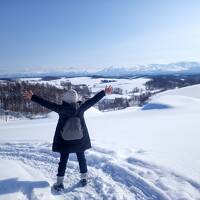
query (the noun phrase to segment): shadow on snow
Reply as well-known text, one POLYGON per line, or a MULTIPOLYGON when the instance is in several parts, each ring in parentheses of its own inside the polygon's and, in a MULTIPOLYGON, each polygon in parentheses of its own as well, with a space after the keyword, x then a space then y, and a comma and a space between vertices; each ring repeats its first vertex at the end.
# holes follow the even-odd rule
POLYGON ((0 195, 8 194, 11 193, 15 193, 20 191, 29 199, 31 199, 33 190, 36 188, 44 188, 49 186, 49 183, 45 181, 19 181, 18 178, 9 178, 11 179, 0 180, 0 195))
POLYGON ((166 104, 156 103, 149 103, 145 105, 144 105, 142 109, 144 112, 144 110, 148 110, 159 109, 157 110, 162 109, 168 109, 172 108, 172 107, 166 104))

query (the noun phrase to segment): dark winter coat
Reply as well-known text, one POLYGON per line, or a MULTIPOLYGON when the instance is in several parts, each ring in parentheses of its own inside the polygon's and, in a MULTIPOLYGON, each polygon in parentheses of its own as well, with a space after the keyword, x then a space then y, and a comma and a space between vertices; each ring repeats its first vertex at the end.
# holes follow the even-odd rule
POLYGON ((102 91, 98 93, 93 97, 83 103, 79 102, 80 103, 69 104, 65 102, 64 101, 61 105, 42 99, 42 98, 35 95, 32 96, 31 100, 49 109, 58 113, 59 114, 59 118, 56 129, 54 137, 53 142, 52 150, 56 152, 68 152, 66 153, 80 152, 85 150, 91 148, 91 144, 89 135, 87 127, 85 121, 84 116, 84 112, 88 109, 95 104, 105 96, 105 92, 103 89, 102 91), (80 117, 81 123, 83 130, 83 138, 77 143, 72 142, 74 141, 66 141, 62 139, 61 135, 61 131, 64 125, 71 115, 72 116, 76 111, 78 107, 79 109, 78 116, 80 117))

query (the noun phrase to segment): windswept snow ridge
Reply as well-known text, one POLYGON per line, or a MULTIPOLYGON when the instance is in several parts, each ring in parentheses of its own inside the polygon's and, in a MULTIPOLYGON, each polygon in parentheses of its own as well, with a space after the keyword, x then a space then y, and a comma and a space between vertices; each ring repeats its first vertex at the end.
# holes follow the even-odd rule
MULTIPOLYGON (((133 199, 140 200, 163 200, 198 199, 200 196, 200 187, 199 183, 195 182, 173 172, 171 172, 163 168, 138 159, 132 156, 124 158, 119 157, 114 151, 95 146, 92 150, 87 151, 86 155, 89 168, 89 184, 85 188, 81 188, 78 183, 79 181, 78 164, 76 161, 76 157, 73 153, 70 156, 66 173, 65 184, 66 188, 63 194, 59 195, 59 199, 106 199, 129 200, 133 199)), ((50 143, 2 143, 0 146, 0 158, 6 160, 8 159, 22 164, 32 168, 40 173, 44 175, 44 180, 41 180, 45 186, 49 187, 48 182, 51 186, 55 179, 59 155, 56 153, 52 153, 50 143)), ((26 199, 38 199, 36 191, 33 195, 28 185, 24 184, 23 186, 25 191, 28 190, 25 194, 27 194, 26 199)), ((58 198, 58 196, 52 196, 51 199, 58 198)), ((2 191, 0 188, 0 195, 2 191)), ((1 180, 0 184, 3 184, 1 180)))

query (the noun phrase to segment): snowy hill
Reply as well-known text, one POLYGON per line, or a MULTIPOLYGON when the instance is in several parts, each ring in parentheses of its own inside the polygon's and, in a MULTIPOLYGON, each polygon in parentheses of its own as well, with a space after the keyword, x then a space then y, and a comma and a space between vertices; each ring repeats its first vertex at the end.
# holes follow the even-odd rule
POLYGON ((159 109, 162 107, 163 109, 166 108, 173 108, 175 109, 181 108, 181 110, 179 109, 179 111, 185 112, 189 110, 191 111, 195 110, 195 112, 196 112, 200 111, 199 107, 200 101, 200 94, 198 91, 200 90, 200 86, 198 85, 194 85, 192 86, 186 87, 177 89, 169 90, 165 92, 158 94, 152 98, 150 103, 149 103, 143 107, 143 110, 159 109), (156 106, 157 104, 157 108, 156 106))
POLYGON ((55 195, 51 193, 50 185, 55 181, 58 159, 58 154, 51 152, 51 144, 58 115, 51 113, 49 118, 45 119, 29 120, 23 120, 1 124, 0 131, 0 160, 2 164, 0 166, 0 200, 21 199, 90 199, 145 200, 200 200, 200 164, 199 160, 200 150, 199 144, 200 134, 200 128, 199 124, 200 114, 200 84, 161 93, 153 97, 151 101, 142 108, 137 107, 129 108, 123 110, 106 112, 100 112, 93 108, 85 113, 86 120, 91 137, 93 146, 91 150, 87 151, 86 155, 89 168, 89 185, 85 188, 80 188, 78 184, 79 177, 78 170, 78 165, 74 154, 70 155, 65 182, 66 189, 63 195, 55 195))
MULTIPOLYGON (((128 92, 130 96, 132 95, 131 93, 134 88, 137 87, 140 89, 145 90, 145 83, 151 79, 147 78, 143 78, 145 77, 128 79, 105 78, 101 78, 83 77, 79 77, 69 78, 64 77, 54 80, 46 81, 41 79, 35 78, 20 78, 19 80, 23 81, 27 81, 32 84, 40 83, 49 84, 57 87, 63 89, 62 82, 70 82, 74 85, 84 84, 88 86, 92 93, 95 93, 105 88, 107 84, 108 85, 112 85, 112 87, 117 88, 119 88, 123 90, 123 94, 121 95, 117 95, 120 97, 124 97, 123 95, 127 95, 126 97, 128 97, 128 92), (101 82, 103 81, 108 81, 106 82, 101 82)), ((109 96, 109 98, 113 98, 115 97, 114 93, 113 95, 109 96)))

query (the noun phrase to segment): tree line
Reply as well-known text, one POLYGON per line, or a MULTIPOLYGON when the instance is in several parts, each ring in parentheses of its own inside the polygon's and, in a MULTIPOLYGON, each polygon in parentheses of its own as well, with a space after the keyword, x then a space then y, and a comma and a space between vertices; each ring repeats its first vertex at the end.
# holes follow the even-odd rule
POLYGON ((23 98, 22 93, 26 90, 32 90, 34 94, 36 94, 41 97, 47 100, 58 103, 59 104, 61 103, 63 94, 70 88, 76 89, 78 93, 82 95, 84 99, 85 98, 88 98, 90 93, 88 87, 83 85, 77 86, 69 84, 63 84, 63 87, 61 88, 51 85, 47 83, 30 83, 27 81, 6 81, 1 83, 0 84, 0 109, 1 107, 0 113, 1 115, 4 111, 4 114, 8 114, 9 112, 13 114, 16 112, 16 113, 20 113, 27 117, 31 117, 34 115, 42 114, 46 114, 50 111, 49 110, 31 101, 28 101, 23 98))
POLYGON ((146 89, 147 90, 164 90, 173 89, 177 87, 178 88, 184 87, 196 84, 200 84, 200 74, 176 75, 176 74, 174 75, 165 75, 149 76, 150 80, 149 81, 145 83, 146 89))

